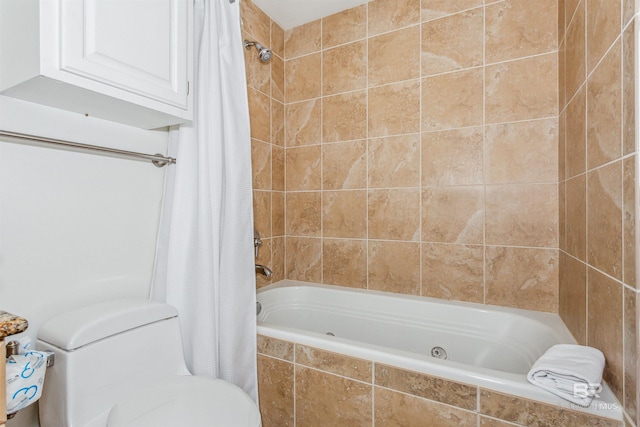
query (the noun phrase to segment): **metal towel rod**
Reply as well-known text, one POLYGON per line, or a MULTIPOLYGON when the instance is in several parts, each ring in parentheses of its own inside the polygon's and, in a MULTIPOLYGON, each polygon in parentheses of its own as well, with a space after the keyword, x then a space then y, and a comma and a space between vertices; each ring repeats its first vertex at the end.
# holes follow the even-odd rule
POLYGON ((92 153, 97 153, 113 157, 133 159, 152 162, 156 167, 162 167, 168 164, 172 164, 176 163, 176 159, 171 157, 167 157, 160 154, 153 155, 142 153, 97 146, 66 141, 13 132, 4 131, 0 130, 0 135, 12 139, 7 142, 17 142, 31 145, 60 146, 75 151, 87 152, 92 153))

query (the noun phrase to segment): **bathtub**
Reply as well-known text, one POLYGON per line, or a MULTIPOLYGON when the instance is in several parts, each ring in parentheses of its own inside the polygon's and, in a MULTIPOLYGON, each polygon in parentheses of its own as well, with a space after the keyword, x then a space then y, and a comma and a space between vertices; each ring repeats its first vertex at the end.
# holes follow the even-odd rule
POLYGON ((601 404, 582 409, 528 383, 526 375, 532 364, 551 346, 558 343, 576 343, 558 314, 435 299, 285 280, 258 290, 257 298, 259 307, 257 331, 261 335, 419 372, 530 399, 536 400, 615 419, 622 419, 622 408, 606 384, 600 395, 601 404))

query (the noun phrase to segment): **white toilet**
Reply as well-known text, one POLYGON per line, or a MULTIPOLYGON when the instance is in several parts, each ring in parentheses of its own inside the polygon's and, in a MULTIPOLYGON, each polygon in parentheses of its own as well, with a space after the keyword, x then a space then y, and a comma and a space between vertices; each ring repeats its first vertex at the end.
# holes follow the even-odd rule
POLYGON ((177 310, 170 305, 141 300, 114 300, 86 307, 59 315, 46 322, 39 330, 38 348, 55 352, 55 364, 47 370, 43 393, 39 403, 40 423, 42 427, 150 427, 179 426, 202 427, 258 427, 262 424, 257 406, 240 388, 226 381, 190 375, 184 361, 177 310))

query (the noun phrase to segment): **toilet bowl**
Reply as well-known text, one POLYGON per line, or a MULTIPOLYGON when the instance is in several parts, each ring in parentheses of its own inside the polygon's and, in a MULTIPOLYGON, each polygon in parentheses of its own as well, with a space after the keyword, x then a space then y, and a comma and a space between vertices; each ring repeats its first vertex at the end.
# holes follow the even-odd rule
POLYGON ((240 388, 223 380, 194 376, 166 377, 140 388, 112 408, 108 418, 107 427, 117 427, 134 426, 139 427, 176 426, 211 426, 214 419, 216 426, 258 426, 260 421, 257 411, 251 409, 256 405, 240 388))
POLYGON ((40 404, 40 423, 42 427, 161 427, 165 426, 216 427, 259 427, 261 423, 258 408, 251 398, 240 388, 224 380, 190 375, 184 361, 177 311, 169 305, 142 300, 114 300, 86 307, 56 316, 43 324, 38 332, 38 345, 41 349, 54 351, 56 360, 55 365, 48 371, 40 404))

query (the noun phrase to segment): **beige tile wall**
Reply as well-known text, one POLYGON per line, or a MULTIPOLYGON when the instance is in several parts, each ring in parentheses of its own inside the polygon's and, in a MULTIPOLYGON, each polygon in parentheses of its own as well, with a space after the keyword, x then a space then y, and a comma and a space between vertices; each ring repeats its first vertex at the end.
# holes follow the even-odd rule
MULTIPOLYGON (((626 408, 628 426, 637 422, 637 317, 635 209, 636 155, 634 81, 636 1, 632 0, 400 0, 378 0, 286 32, 247 0, 241 2, 245 36, 270 46, 276 55, 268 66, 258 62, 253 51, 246 54, 253 151, 255 221, 265 243, 259 261, 274 269, 273 281, 287 278, 404 293, 559 312, 579 342, 603 348, 608 360, 605 377, 626 408)), ((482 417, 481 425, 511 425, 482 417)), ((272 282, 258 276, 258 287, 272 282)))
POLYGON ((625 408, 630 426, 638 423, 637 405, 637 315, 635 209, 637 147, 635 131, 634 67, 635 55, 634 39, 636 7, 634 0, 559 0, 559 95, 560 103, 559 164, 560 272, 559 312, 578 342, 600 348, 606 355, 605 378, 625 408))
POLYGON ((454 1, 428 0, 378 0, 287 31, 284 36, 285 164, 285 274, 286 278, 361 288, 518 307, 555 312, 558 306, 558 198, 557 175, 558 113, 557 68, 557 0, 454 1))
POLYGON ((245 50, 246 74, 251 124, 254 209, 254 224, 263 241, 257 262, 265 265, 273 270, 273 276, 269 278, 256 274, 257 286, 261 287, 284 278, 285 247, 284 232, 285 151, 284 126, 284 31, 263 12, 250 1, 241 1, 241 10, 243 38, 260 43, 271 48, 274 54, 269 65, 259 62, 256 49, 245 50))
POLYGON ((295 343, 258 335, 258 364, 261 414, 264 427, 304 426, 309 427, 333 426, 420 427, 428 426, 449 427, 509 427, 555 427, 622 427, 622 422, 588 415, 564 407, 533 401, 472 385, 452 381, 371 361, 351 357, 295 343))

